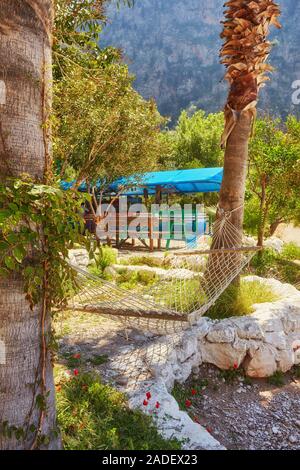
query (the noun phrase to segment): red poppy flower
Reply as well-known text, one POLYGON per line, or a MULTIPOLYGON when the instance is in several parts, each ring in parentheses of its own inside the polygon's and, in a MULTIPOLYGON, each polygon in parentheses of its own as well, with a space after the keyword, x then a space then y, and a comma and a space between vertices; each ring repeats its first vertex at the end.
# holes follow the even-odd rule
POLYGON ((185 405, 187 406, 185 407, 189 407, 188 408, 192 406, 192 402, 190 400, 186 400, 185 405))
POLYGON ((158 402, 157 401, 155 406, 157 410, 158 409, 160 408, 160 403, 158 402))
POLYGON ((78 376, 79 374, 79 373, 78 369, 74 369, 73 373, 74 371, 74 376, 78 376))
POLYGON ((151 394, 152 393, 148 392, 146 394, 147 399, 150 400, 151 398, 151 394))
POLYGON ((192 396, 198 395, 197 394, 197 390, 196 389, 192 389, 191 392, 192 396))
POLYGON ((143 403, 144 406, 148 406, 148 401, 146 400, 144 400, 143 403))
POLYGON ((235 362, 233 366, 233 367, 236 371, 238 368, 239 367, 237 362, 235 362))
POLYGON ((74 354, 73 357, 75 359, 80 359, 81 357, 81 355, 79 354, 74 354))

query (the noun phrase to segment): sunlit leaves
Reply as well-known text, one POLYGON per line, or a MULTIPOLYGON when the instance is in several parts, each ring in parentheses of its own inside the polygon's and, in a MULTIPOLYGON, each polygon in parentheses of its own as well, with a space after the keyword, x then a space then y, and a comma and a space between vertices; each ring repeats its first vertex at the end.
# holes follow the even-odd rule
POLYGON ((61 162, 63 167, 70 166, 75 170, 76 178, 79 182, 85 179, 91 182, 98 180, 109 182, 119 177, 152 170, 162 152, 162 146, 159 138, 160 128, 165 122, 158 113, 156 106, 152 101, 145 101, 132 87, 132 78, 129 74, 127 67, 120 64, 111 64, 110 66, 100 69, 94 74, 87 73, 80 67, 73 66, 69 68, 68 77, 60 81, 55 88, 55 106, 57 118, 56 137, 54 143, 55 157, 61 162))
MULTIPOLYGON (((266 222, 268 226, 277 221, 287 222, 294 221, 300 221, 300 134, 298 131, 300 127, 300 122, 294 117, 290 116, 285 123, 279 119, 273 120, 269 118, 258 120, 256 124, 255 135, 250 144, 250 163, 248 197, 249 201, 246 205, 250 208, 256 207, 256 211, 263 200, 267 218, 266 222)), ((250 219, 247 213, 246 218, 250 219)))
POLYGON ((44 285, 45 275, 47 279, 47 296, 52 306, 57 306, 65 300, 66 294, 66 286, 71 287, 74 279, 74 275, 66 261, 69 249, 73 247, 76 242, 84 243, 83 235, 83 222, 81 210, 82 196, 69 192, 64 192, 55 187, 35 184, 28 181, 12 180, 0 185, 0 204, 2 217, 0 219, 0 276, 4 277, 17 273, 23 277, 26 297, 32 306, 40 301, 44 285))

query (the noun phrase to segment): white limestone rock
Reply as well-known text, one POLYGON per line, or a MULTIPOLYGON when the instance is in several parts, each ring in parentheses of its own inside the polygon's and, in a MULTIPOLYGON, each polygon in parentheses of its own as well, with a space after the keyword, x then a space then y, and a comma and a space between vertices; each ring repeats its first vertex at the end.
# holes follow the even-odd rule
POLYGON ((84 249, 73 249, 68 252, 70 263, 81 268, 84 269, 90 264, 90 260, 87 251, 84 249))
POLYGON ((223 322, 218 323, 212 327, 206 337, 207 340, 212 343, 231 343, 234 341, 235 337, 235 329, 231 322, 227 321, 223 321, 223 322))
POLYGON ((273 346, 279 350, 283 351, 287 349, 286 335, 282 332, 275 332, 271 333, 266 333, 264 339, 266 343, 273 346))
POLYGON ((281 253, 283 250, 284 246, 284 242, 280 239, 276 237, 272 237, 268 239, 267 239, 264 244, 265 248, 273 249, 275 251, 279 253, 281 253))
POLYGON ((146 384, 140 388, 139 393, 134 393, 129 400, 129 404, 131 408, 139 408, 152 416, 156 424, 158 431, 167 439, 177 438, 183 442, 183 449, 192 450, 226 450, 216 439, 201 426, 193 422, 187 413, 179 410, 179 406, 174 397, 169 394, 163 382, 160 380, 155 382, 146 384), (145 393, 150 390, 152 397, 147 407, 143 406, 143 402, 145 398, 145 393), (160 406, 157 410, 155 406, 156 402, 159 402, 160 406))
POLYGON ((295 363, 295 359, 294 354, 292 350, 280 350, 277 356, 278 366, 278 370, 284 373, 288 372, 294 365, 295 363))
POLYGON ((252 359, 246 361, 245 366, 245 371, 249 377, 258 378, 263 378, 272 376, 277 370, 278 351, 274 347, 270 345, 262 344, 258 350, 255 353, 252 359))
POLYGON ((264 336, 264 333, 260 325, 256 320, 256 319, 251 316, 247 317, 243 317, 235 319, 232 319, 233 324, 235 325, 238 337, 242 339, 252 340, 263 340, 264 336))
POLYGON ((238 364, 238 366, 242 363, 245 358, 247 350, 246 348, 246 344, 242 342, 238 342, 233 344, 227 343, 211 343, 207 341, 201 345, 202 363, 208 362, 207 363, 213 364, 223 370, 228 370, 233 367, 234 364, 238 364))
POLYGON ((209 332, 211 328, 212 328, 214 324, 210 319, 203 317, 198 320, 197 321, 195 325, 195 329, 197 333, 198 341, 202 340, 209 332))

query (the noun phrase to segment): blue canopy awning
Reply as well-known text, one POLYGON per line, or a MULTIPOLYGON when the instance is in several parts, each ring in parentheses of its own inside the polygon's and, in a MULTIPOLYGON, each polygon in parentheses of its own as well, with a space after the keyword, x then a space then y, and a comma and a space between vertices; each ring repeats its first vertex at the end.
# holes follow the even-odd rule
POLYGON ((145 189, 147 189, 149 194, 155 194, 156 188, 160 187, 163 192, 180 193, 202 193, 219 192, 221 186, 223 175, 223 168, 202 168, 200 169, 178 170, 146 173, 136 178, 123 178, 114 182, 111 186, 111 190, 117 193, 124 187, 123 195, 143 195, 145 189))
MULTIPOLYGON (((146 173, 142 175, 119 179, 110 185, 108 192, 115 193, 120 193, 125 196, 142 196, 144 193, 145 188, 150 195, 155 194, 157 186, 161 188, 162 192, 177 193, 185 194, 192 193, 204 193, 219 192, 221 186, 223 175, 223 168, 203 168, 199 169, 179 170, 152 172, 146 173)), ((74 182, 66 182, 62 181, 61 184, 62 189, 67 190, 72 188, 74 182)), ((87 191, 87 184, 83 183, 78 189, 83 192, 87 191)), ((97 183, 97 186, 100 190, 100 183, 97 183)))

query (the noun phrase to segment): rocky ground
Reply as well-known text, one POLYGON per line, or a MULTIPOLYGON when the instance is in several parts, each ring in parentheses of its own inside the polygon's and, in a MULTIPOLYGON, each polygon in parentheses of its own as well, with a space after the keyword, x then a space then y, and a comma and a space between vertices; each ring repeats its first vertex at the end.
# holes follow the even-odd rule
MULTIPOLYGON (((234 380, 231 384, 231 375, 212 366, 202 365, 194 376, 183 386, 179 386, 179 397, 175 395, 182 407, 223 445, 228 449, 273 450, 287 449, 294 450, 300 450, 300 377, 296 376, 295 372, 277 377, 279 382, 284 381, 282 386, 271 385, 268 380, 254 380, 237 377, 238 373, 234 373, 234 380), (187 409, 184 402, 188 397, 193 405, 187 409), (190 392, 194 387, 197 391, 197 395, 190 398, 190 392)), ((56 332, 59 338, 60 348, 60 362, 68 363, 67 357, 80 353, 80 361, 75 365, 85 369, 98 371, 105 381, 118 382, 118 378, 113 376, 106 358, 112 359, 120 354, 123 349, 133 345, 142 347, 145 341, 150 341, 140 332, 130 332, 127 338, 122 326, 116 322, 93 315, 81 314, 71 312, 58 316, 56 320, 56 332)))
POLYGON ((193 389, 197 389, 197 395, 189 399, 192 404, 189 413, 197 421, 209 430, 214 437, 228 449, 247 450, 300 450, 300 370, 277 377, 277 381, 283 384, 273 385, 267 379, 252 380, 237 376, 231 384, 229 373, 221 373, 217 368, 206 365, 202 365, 197 375, 190 379, 180 392, 181 397, 187 397, 193 389))

